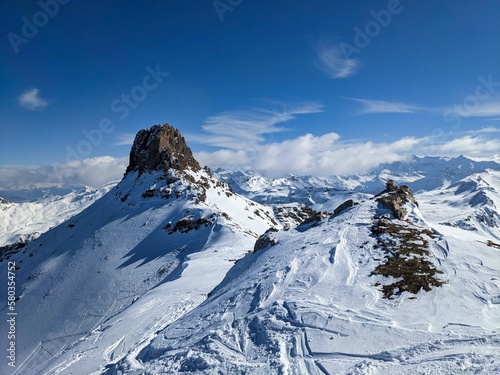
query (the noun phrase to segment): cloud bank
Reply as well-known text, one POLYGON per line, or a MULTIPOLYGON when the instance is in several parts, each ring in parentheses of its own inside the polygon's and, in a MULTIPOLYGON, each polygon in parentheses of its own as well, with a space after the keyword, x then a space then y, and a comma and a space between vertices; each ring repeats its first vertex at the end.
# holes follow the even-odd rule
POLYGON ((340 175, 349 175, 366 173, 381 164, 404 160, 410 155, 414 154, 420 156, 444 156, 453 157, 464 155, 478 159, 491 160, 500 148, 500 140, 468 135, 440 142, 430 137, 421 138, 407 137, 391 142, 376 142, 368 141, 344 142, 337 133, 328 133, 320 136, 309 134, 281 142, 267 144, 254 151, 238 150, 220 150, 212 153, 206 152, 200 152, 195 154, 201 164, 216 168, 253 170, 269 177, 282 177, 290 174, 323 176, 340 175))
POLYGON ((359 173, 365 173, 382 163, 388 163, 405 159, 409 152, 419 144, 419 139, 409 137, 390 143, 378 143, 368 142, 342 143, 338 134, 333 132, 318 136, 308 134, 289 140, 264 145, 255 152, 248 152, 244 150, 220 150, 213 153, 203 152, 195 154, 201 164, 213 167, 220 167, 230 169, 249 169, 259 172, 268 177, 281 177, 289 174, 322 176, 337 175, 349 175, 359 173))
POLYGON ((0 168, 0 189, 19 189, 37 186, 61 184, 68 185, 84 185, 99 188, 105 184, 122 178, 128 164, 128 157, 118 158, 107 156, 96 157, 80 160, 75 160, 65 164, 27 168, 0 168))

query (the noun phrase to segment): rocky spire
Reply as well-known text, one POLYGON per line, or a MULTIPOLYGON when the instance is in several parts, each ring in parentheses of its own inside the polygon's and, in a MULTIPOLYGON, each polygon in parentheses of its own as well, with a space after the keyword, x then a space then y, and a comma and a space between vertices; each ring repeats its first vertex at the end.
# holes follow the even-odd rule
POLYGON ((169 169, 173 169, 182 171, 189 168, 196 171, 200 169, 200 165, 193 156, 191 151, 181 134, 177 129, 167 124, 155 125, 149 129, 144 129, 139 131, 136 136, 130 154, 130 160, 126 173, 133 171, 137 171, 141 174, 146 171, 166 171, 169 169))

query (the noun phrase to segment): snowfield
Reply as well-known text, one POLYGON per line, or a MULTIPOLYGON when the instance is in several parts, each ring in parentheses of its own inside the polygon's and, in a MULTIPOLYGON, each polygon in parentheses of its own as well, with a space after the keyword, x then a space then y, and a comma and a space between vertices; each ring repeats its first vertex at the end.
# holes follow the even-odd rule
MULTIPOLYGON (((466 240, 438 233, 431 245, 433 263, 443 272, 441 277, 446 284, 429 292, 421 291, 415 296, 405 292, 393 300, 384 299, 375 284, 379 277, 370 275, 382 253, 374 248, 374 238, 369 234, 374 215, 383 213, 371 199, 321 222, 316 226, 305 225, 289 231, 275 234, 277 244, 246 257, 236 264, 206 302, 163 330, 136 358, 143 366, 136 371, 126 359, 107 373, 189 373, 314 374, 348 374, 483 373, 494 374, 500 370, 499 344, 500 310, 499 251, 473 239, 466 240)), ((408 221, 426 226, 417 208, 413 207, 408 221)))
MULTIPOLYGON (((500 372, 500 166, 495 163, 478 163, 462 157, 453 159, 413 158, 408 162, 384 166, 370 175, 326 178, 300 177, 270 179, 248 172, 217 171, 222 182, 205 170, 144 173, 131 172, 106 194, 74 216, 64 208, 72 198, 80 209, 84 200, 72 195, 61 203, 46 197, 38 209, 8 208, 11 203, 2 203, 0 239, 7 241, 21 233, 21 221, 33 212, 32 224, 48 219, 62 223, 33 240, 1 264, 15 261, 16 270, 16 368, 0 361, 0 373, 5 374, 339 374, 496 374, 500 372), (441 284, 415 294, 397 288, 389 299, 383 287, 406 280, 376 273, 392 255, 399 263, 425 257, 441 284), (406 202, 407 217, 399 221, 374 198, 388 178, 411 186, 419 205, 406 202), (413 247, 422 255, 394 255, 394 248, 413 247), (357 202, 335 216, 332 211, 350 198, 357 202)), ((7 314, 7 289, 0 289, 0 313, 7 314)), ((0 337, 7 337, 6 323, 0 324, 0 337)), ((7 353, 7 340, 1 339, 0 352, 7 353)), ((421 270, 411 275, 428 280, 421 270)))

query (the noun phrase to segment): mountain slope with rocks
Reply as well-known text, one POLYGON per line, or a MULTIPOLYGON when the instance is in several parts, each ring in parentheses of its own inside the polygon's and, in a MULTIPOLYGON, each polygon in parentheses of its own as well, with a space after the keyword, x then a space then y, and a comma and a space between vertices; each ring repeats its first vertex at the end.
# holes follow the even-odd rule
POLYGON ((359 203, 326 218, 285 231, 266 233, 267 241, 256 251, 237 263, 207 301, 163 330, 133 358, 124 359, 110 368, 107 374, 176 373, 201 374, 236 373, 267 374, 354 374, 476 373, 493 374, 500 370, 500 333, 500 315, 499 250, 471 237, 465 238, 442 233, 425 221, 409 190, 405 190, 404 214, 398 219, 396 213, 383 202, 400 201, 402 197, 390 193, 402 191, 398 188, 359 203))
MULTIPOLYGON (((17 325, 17 362, 14 372, 2 361, 2 373, 27 374, 84 373, 103 372, 105 366, 133 353, 148 343, 157 332, 204 301, 207 295, 221 280, 235 262, 253 249, 256 239, 270 227, 280 227, 271 210, 236 194, 224 183, 213 178, 208 170, 198 169, 192 161, 182 159, 188 149, 178 131, 164 124, 139 133, 132 149, 131 164, 123 180, 103 197, 80 213, 21 248, 3 262, 15 262, 17 295, 16 312, 23 322, 17 325), (143 145, 144 132, 149 133, 149 141, 143 145), (158 161, 158 154, 167 159, 158 161), (177 144, 170 150, 170 144, 177 144)), ((7 299, 3 288, 0 311, 7 312, 7 299)), ((6 340, 1 340, 0 349, 6 353, 6 340)), ((2 337, 6 337, 6 326, 2 325, 2 337)))

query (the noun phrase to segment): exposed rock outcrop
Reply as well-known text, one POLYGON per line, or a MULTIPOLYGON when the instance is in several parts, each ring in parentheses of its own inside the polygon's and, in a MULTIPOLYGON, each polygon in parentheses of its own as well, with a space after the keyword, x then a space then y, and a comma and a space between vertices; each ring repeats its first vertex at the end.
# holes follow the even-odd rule
POLYGON ((338 215, 339 214, 349 208, 354 206, 355 205, 360 204, 351 199, 350 199, 340 205, 334 210, 333 215, 334 216, 338 215))
POLYGON ((427 228, 423 228, 415 225, 401 224, 377 216, 371 231, 377 240, 376 248, 382 250, 385 256, 370 275, 378 275, 386 278, 382 282, 377 282, 374 286, 379 286, 385 298, 392 299, 405 291, 416 295, 421 290, 428 292, 434 287, 441 287, 445 282, 438 277, 444 273, 433 265, 429 242, 435 238, 435 234, 427 228))
POLYGON ((149 129, 144 129, 139 131, 136 136, 130 154, 130 161, 126 173, 133 171, 137 171, 141 174, 147 171, 165 171, 172 169, 181 171, 190 168, 196 171, 200 170, 200 166, 194 157, 190 149, 187 145, 179 130, 167 124, 155 125, 149 129))
POLYGON ((176 232, 187 233, 193 230, 197 230, 201 227, 207 227, 211 225, 215 222, 215 216, 213 215, 210 217, 201 217, 195 220, 193 217, 187 217, 180 220, 174 225, 170 223, 167 224, 164 229, 167 230, 167 234, 172 234, 176 232))
POLYGON ((418 203, 415 199, 409 187, 405 185, 399 186, 396 185, 393 180, 389 180, 386 184, 386 189, 380 193, 376 195, 378 202, 382 204, 382 206, 392 211, 395 218, 402 220, 406 217, 407 211, 404 205, 410 201, 418 207, 418 203))
POLYGON ((266 248, 270 246, 274 246, 276 243, 276 239, 273 233, 277 232, 278 230, 274 228, 270 228, 262 235, 258 238, 254 246, 254 253, 258 251, 266 248))

